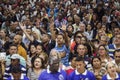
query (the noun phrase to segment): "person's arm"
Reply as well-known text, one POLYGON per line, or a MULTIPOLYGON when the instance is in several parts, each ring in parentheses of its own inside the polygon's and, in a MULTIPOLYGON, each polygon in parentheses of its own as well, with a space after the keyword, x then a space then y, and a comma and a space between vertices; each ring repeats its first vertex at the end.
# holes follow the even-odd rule
POLYGON ((54 22, 51 22, 50 27, 51 36, 52 40, 55 40, 56 39, 56 35, 54 29, 55 29, 54 26, 54 22))
POLYGON ((34 41, 34 38, 29 35, 24 28, 26 26, 21 23, 19 23, 19 26, 24 33, 28 39, 32 42, 34 41))
POLYGON ((27 74, 27 76, 30 80, 31 78, 31 69, 29 68, 27 74))
POLYGON ((69 43, 68 39, 69 41, 68 36, 68 35, 66 31, 66 25, 62 25, 62 28, 61 29, 64 35, 65 39, 65 43, 68 48, 69 44, 68 41, 69 43))

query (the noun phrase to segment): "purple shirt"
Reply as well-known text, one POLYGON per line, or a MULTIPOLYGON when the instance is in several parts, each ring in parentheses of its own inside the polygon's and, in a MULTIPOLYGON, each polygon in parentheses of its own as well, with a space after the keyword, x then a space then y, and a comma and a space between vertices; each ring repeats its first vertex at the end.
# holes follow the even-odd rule
POLYGON ((67 80, 67 75, 65 71, 61 70, 55 73, 51 73, 50 71, 46 70, 45 71, 40 74, 42 75, 40 75, 38 80, 67 80))

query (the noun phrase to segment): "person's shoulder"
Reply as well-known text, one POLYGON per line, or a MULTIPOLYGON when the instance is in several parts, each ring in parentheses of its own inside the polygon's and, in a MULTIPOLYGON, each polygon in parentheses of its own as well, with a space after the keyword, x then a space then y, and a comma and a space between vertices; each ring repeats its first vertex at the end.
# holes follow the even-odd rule
POLYGON ((107 75, 103 75, 102 78, 102 80, 107 80, 107 75))
POLYGON ((24 80, 31 80, 26 76, 24 76, 24 80))
POLYGON ((47 70, 44 69, 44 71, 43 69, 41 75, 45 75, 48 74, 47 70))
POLYGON ((91 77, 95 77, 94 73, 90 71, 87 70, 87 71, 86 75, 91 77))

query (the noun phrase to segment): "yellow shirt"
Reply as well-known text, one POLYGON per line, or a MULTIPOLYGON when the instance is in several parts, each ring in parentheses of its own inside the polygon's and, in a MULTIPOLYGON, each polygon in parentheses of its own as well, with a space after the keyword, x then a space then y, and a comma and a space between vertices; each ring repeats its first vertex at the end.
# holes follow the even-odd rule
POLYGON ((26 61, 27 59, 27 54, 25 49, 20 45, 18 47, 18 54, 22 56, 26 61))

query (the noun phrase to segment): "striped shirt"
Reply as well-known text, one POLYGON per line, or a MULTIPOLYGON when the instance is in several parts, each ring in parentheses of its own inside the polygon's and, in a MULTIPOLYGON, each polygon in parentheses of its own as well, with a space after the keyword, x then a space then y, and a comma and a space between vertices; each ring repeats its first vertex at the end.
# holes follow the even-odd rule
MULTIPOLYGON (((11 65, 7 67, 6 66, 4 74, 3 79, 6 80, 11 76, 12 76, 10 69, 11 69, 12 65, 11 65)), ((19 65, 21 69, 21 72, 24 73, 22 74, 26 76, 26 69, 23 65, 19 65)))

